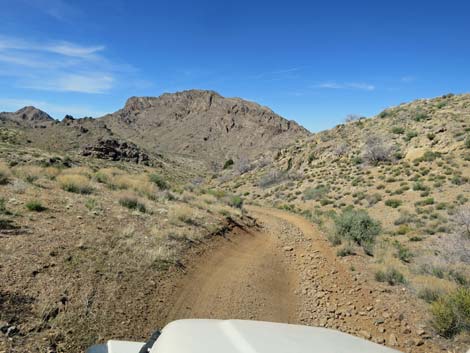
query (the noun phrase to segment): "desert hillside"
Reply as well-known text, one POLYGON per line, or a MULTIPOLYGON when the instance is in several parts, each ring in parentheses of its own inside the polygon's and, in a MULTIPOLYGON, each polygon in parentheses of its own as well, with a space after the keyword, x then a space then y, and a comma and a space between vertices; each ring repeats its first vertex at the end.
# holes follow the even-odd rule
POLYGON ((468 286, 470 282, 470 239, 468 231, 470 215, 470 95, 454 95, 450 94, 434 99, 422 99, 387 109, 374 118, 363 118, 346 122, 332 129, 315 134, 282 150, 272 162, 265 162, 241 171, 236 169, 224 173, 216 183, 260 205, 269 205, 303 215, 318 225, 337 252, 338 257, 354 271, 360 270, 370 274, 372 280, 402 287, 424 302, 432 315, 434 328, 444 336, 468 335, 469 312, 452 306, 454 300, 468 300, 468 286))
POLYGON ((403 351, 420 353, 463 352, 470 342, 469 332, 470 238, 468 232, 470 213, 470 95, 448 95, 433 99, 423 99, 387 109, 375 117, 355 119, 314 135, 257 104, 224 98, 211 91, 189 91, 152 98, 130 98, 122 110, 98 119, 69 117, 56 122, 48 114, 29 106, 15 113, 0 113, 0 336, 0 352, 80 352, 92 344, 112 339, 144 340, 155 330, 176 319, 192 317, 278 321, 331 328, 403 351))
POLYGON ((122 109, 98 119, 85 118, 75 119, 69 115, 60 121, 54 120, 46 113, 33 107, 26 107, 14 113, 0 113, 0 126, 12 129, 16 143, 52 151, 59 151, 67 153, 89 151, 124 143, 133 145, 136 154, 143 153, 157 158, 163 154, 169 158, 206 162, 215 170, 221 169, 227 161, 249 161, 261 155, 271 156, 279 149, 298 139, 309 135, 308 131, 293 121, 289 121, 276 114, 269 108, 237 98, 226 98, 213 91, 191 90, 154 97, 131 97, 122 109))

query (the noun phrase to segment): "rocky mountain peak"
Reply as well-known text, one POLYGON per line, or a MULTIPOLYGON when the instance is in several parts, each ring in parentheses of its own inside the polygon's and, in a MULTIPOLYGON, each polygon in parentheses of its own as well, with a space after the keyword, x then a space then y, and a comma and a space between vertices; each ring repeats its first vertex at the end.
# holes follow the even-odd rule
POLYGON ((33 106, 27 106, 23 108, 22 108, 14 113, 13 114, 16 119, 14 120, 20 120, 33 122, 48 121, 53 121, 54 119, 49 115, 43 111, 33 106))

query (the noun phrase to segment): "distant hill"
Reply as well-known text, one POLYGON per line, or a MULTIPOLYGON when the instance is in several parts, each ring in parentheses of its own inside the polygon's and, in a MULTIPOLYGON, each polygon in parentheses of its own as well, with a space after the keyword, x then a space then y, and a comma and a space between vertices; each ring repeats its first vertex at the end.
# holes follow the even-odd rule
POLYGON ((95 119, 90 118, 74 119, 68 116, 61 121, 54 120, 48 114, 33 107, 26 107, 14 113, 0 113, 0 126, 16 129, 21 132, 22 138, 18 138, 18 143, 26 143, 43 149, 69 152, 93 149, 94 145, 103 146, 102 140, 118 140, 122 142, 134 144, 151 155, 163 154, 169 157, 183 157, 222 165, 226 160, 244 158, 251 159, 262 154, 270 154, 300 138, 308 136, 309 132, 295 122, 286 120, 269 109, 258 104, 237 98, 225 98, 213 91, 191 90, 170 94, 164 94, 159 97, 133 97, 128 100, 123 108, 114 113, 95 119))
POLYGON ((164 94, 159 97, 133 97, 128 100, 124 108, 101 119, 112 131, 121 136, 152 150, 170 153, 175 153, 209 161, 223 161, 230 158, 237 159, 243 157, 252 158, 265 152, 276 150, 293 142, 297 139, 308 136, 308 131, 293 121, 289 121, 276 114, 271 110, 258 104, 237 98, 225 98, 213 91, 190 90, 171 94, 164 94))

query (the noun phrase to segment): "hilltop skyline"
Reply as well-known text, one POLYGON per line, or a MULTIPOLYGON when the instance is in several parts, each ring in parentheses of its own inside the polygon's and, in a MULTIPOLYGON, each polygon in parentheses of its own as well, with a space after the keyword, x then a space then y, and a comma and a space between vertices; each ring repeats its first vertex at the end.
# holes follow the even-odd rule
POLYGON ((214 1, 168 3, 112 1, 74 3, 63 0, 22 0, 11 4, 0 0, 2 6, 0 40, 0 110, 11 111, 26 105, 33 105, 60 119, 66 114, 97 117, 118 110, 129 96, 157 96, 163 93, 195 88, 214 90, 227 97, 241 97, 267 106, 286 118, 296 120, 311 131, 323 130, 340 123, 348 113, 371 116, 385 108, 418 98, 438 96, 449 92, 464 93, 468 91, 470 72, 467 64, 470 53, 468 34, 470 26, 466 18, 470 5, 462 1, 455 1, 445 7, 436 1, 396 2, 392 4, 380 4, 364 1, 351 4, 345 1, 326 4, 314 4, 304 1, 292 1, 288 7, 263 1, 222 4, 214 1))

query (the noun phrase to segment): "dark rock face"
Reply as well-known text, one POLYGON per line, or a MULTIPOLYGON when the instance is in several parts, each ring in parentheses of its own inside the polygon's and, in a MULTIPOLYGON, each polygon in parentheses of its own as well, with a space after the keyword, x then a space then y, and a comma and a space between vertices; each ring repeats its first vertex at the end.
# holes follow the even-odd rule
POLYGON ((141 151, 135 144, 110 138, 100 139, 96 144, 85 146, 82 152, 82 156, 88 156, 101 159, 105 159, 117 161, 123 161, 132 162, 140 164, 149 165, 150 163, 149 157, 146 153, 141 151))

